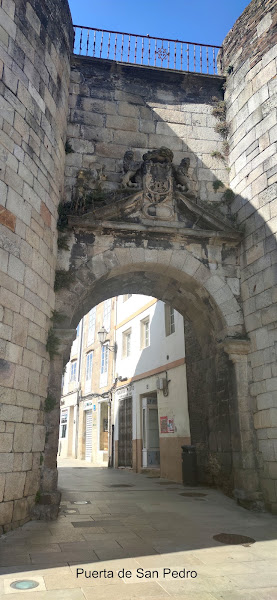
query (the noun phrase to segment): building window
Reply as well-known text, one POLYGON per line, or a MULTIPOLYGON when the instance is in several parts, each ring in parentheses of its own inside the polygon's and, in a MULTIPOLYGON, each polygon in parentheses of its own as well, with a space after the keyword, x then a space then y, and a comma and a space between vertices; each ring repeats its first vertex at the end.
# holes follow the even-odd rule
POLYGON ((149 317, 147 317, 140 322, 141 324, 141 348, 145 348, 149 346, 150 342, 150 322, 149 317))
POLYGON ((77 362, 76 360, 71 363, 70 379, 71 383, 72 381, 76 381, 77 369, 77 362))
POLYGON ((129 357, 131 353, 131 329, 126 330, 128 331, 123 332, 122 337, 122 355, 125 359, 125 357, 129 357))
POLYGON ((93 352, 91 352, 87 354, 86 359, 86 381, 90 381, 91 380, 92 372, 93 356, 93 352))
POLYGON ((96 307, 95 307, 89 312, 88 327, 87 342, 87 346, 91 345, 94 341, 95 331, 96 311, 96 307))
POLYGON ((99 413, 98 411, 99 417, 99 450, 102 451, 108 451, 108 406, 107 402, 100 402, 99 405, 99 413))
POLYGON ((111 310, 111 299, 109 299, 104 301, 103 314, 103 325, 107 332, 108 331, 110 330, 111 310))
POLYGON ((91 391, 92 368, 93 366, 93 352, 89 352, 86 356, 86 361, 85 380, 85 393, 87 393, 91 391))
POLYGON ((68 415, 68 409, 65 409, 61 411, 60 431, 60 438, 66 438, 67 429, 68 415))
POLYGON ((107 345, 103 345, 101 349, 101 358, 100 379, 100 387, 103 387, 107 385, 108 381, 108 347, 107 345))
POLYGON ((79 336, 80 334, 80 323, 79 323, 76 329, 76 340, 79 336))
POLYGON ((131 296, 132 298, 132 294, 124 294, 123 297, 123 302, 127 301, 131 296))
POLYGON ((168 336, 175 332, 175 313, 174 308, 168 305, 164 305, 165 313, 165 330, 166 336, 168 336))
POLYGON ((108 347, 105 345, 103 345, 101 351, 101 374, 103 374, 107 372, 108 370, 108 347))

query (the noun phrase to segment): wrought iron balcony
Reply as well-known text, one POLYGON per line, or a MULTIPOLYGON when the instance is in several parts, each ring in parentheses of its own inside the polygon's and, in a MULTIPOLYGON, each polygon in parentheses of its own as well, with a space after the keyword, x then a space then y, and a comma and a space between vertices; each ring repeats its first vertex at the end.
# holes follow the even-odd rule
POLYGON ((196 73, 217 74, 217 54, 221 47, 164 38, 158 38, 147 35, 143 36, 142 35, 120 32, 111 31, 74 25, 74 54, 104 59, 112 60, 124 63, 134 64, 168 69, 182 71, 187 71, 196 73))

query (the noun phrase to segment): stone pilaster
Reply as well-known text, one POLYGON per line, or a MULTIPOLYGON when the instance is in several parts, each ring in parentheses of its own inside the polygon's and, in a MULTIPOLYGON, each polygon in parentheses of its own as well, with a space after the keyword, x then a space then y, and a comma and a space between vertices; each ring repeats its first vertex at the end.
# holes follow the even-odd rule
POLYGON ((257 465, 257 455, 255 434, 253 422, 253 412, 249 393, 248 372, 248 355, 250 347, 249 341, 237 339, 227 339, 224 343, 224 349, 233 365, 232 398, 232 403, 230 407, 230 416, 233 456, 234 494, 240 503, 246 506, 258 507, 258 503, 262 497, 259 488, 259 483, 257 465))
POLYGON ((58 426, 60 414, 61 379, 63 368, 67 361, 71 345, 76 335, 76 329, 55 329, 55 334, 59 342, 58 353, 51 362, 48 394, 50 399, 55 401, 55 406, 45 413, 46 439, 45 445, 43 466, 41 470, 40 499, 39 503, 34 506, 33 514, 36 518, 49 520, 57 517, 60 499, 60 492, 57 491, 58 476, 57 465, 57 459, 59 432, 59 426, 58 426))

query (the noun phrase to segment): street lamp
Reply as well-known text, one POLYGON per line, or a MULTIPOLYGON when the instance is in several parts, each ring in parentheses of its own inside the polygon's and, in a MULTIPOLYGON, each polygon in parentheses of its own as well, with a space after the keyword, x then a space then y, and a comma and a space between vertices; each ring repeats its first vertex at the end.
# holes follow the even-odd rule
MULTIPOLYGON (((98 332, 98 338, 101 345, 102 346, 105 344, 109 343, 110 340, 106 338, 108 333, 103 325, 100 330, 98 332)), ((109 350, 116 353, 117 349, 117 346, 116 341, 114 345, 115 346, 106 346, 108 349, 109 350)))

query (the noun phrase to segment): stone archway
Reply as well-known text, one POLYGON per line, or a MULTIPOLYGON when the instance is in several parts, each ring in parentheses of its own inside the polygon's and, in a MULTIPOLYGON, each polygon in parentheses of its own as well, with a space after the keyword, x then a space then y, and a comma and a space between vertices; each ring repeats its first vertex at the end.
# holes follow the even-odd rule
POLYGON ((256 466, 255 443, 251 434, 253 426, 248 394, 247 361, 248 344, 245 335, 240 303, 238 252, 241 235, 223 216, 213 214, 197 203, 187 184, 186 165, 177 176, 172 163, 173 154, 165 148, 144 154, 142 164, 133 163, 128 153, 127 169, 124 177, 125 186, 113 202, 85 211, 79 195, 66 213, 68 250, 62 251, 56 281, 56 318, 52 334, 59 345, 60 354, 52 362, 49 390, 50 396, 57 399, 56 409, 47 415, 47 435, 44 466, 42 474, 42 489, 50 502, 57 503, 56 489, 57 485, 56 459, 58 438, 59 400, 62 369, 68 358, 77 323, 92 307, 107 298, 125 293, 144 293, 169 303, 182 314, 187 324, 188 384, 192 441, 197 447, 199 477, 201 481, 212 481, 235 495, 242 503, 253 504, 260 499, 256 466))
MULTIPOLYGON (((224 262, 226 255, 226 242, 217 240, 217 246, 211 245, 223 258, 221 275, 215 275, 212 268, 212 262, 205 265, 201 259, 203 245, 193 233, 190 241, 187 235, 171 243, 158 237, 153 230, 138 242, 122 239, 122 230, 108 231, 106 223, 96 232, 92 233, 84 230, 84 226, 75 229, 73 236, 75 241, 71 253, 71 273, 74 265, 74 277, 68 288, 62 288, 57 292, 56 307, 57 312, 66 314, 64 321, 53 328, 59 341, 61 353, 52 362, 49 390, 51 395, 59 399, 62 370, 68 359, 71 343, 75 336, 75 328, 80 318, 94 306, 106 298, 125 293, 145 293, 169 303, 184 316, 187 323, 188 347, 188 380, 190 417, 192 429, 192 441, 197 447, 199 476, 202 482, 214 482, 229 492, 233 492, 242 503, 254 505, 260 497, 256 469, 255 446, 253 439, 249 434, 253 428, 247 383, 247 361, 248 343, 245 339, 239 303, 233 292, 226 276, 230 271, 224 262), (200 384, 197 389, 193 383, 197 380, 200 384)), ((59 405, 56 409, 47 414, 47 435, 44 466, 42 474, 42 492, 53 504, 53 511, 58 497, 56 491, 57 483, 56 460, 58 437, 59 405)), ((233 258, 237 242, 232 241, 228 249, 233 258)), ((211 242, 206 239, 207 248, 211 242)))

